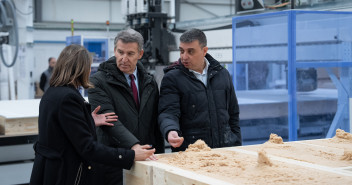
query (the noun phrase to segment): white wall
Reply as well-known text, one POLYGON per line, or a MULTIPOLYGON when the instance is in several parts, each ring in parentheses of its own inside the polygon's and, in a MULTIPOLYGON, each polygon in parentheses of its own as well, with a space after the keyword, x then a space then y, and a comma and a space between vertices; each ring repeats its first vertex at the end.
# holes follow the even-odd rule
MULTIPOLYGON (((42 16, 43 21, 53 22, 51 21, 66 22, 72 19, 76 22, 92 22, 90 23, 104 22, 109 19, 111 23, 124 23, 124 21, 121 9, 122 4, 121 0, 44 0, 42 5, 43 9, 42 16)), ((234 6, 232 7, 229 6, 230 2, 235 0, 219 0, 215 1, 211 0, 189 0, 187 1, 181 1, 180 13, 180 21, 192 20, 196 19, 205 18, 212 18, 216 17, 215 15, 220 16, 228 15, 234 12, 234 6), (206 11, 209 11, 215 14, 213 15, 206 11)), ((164 0, 162 12, 169 13, 170 0, 164 0)))
MULTIPOLYGON (((48 68, 48 57, 54 57, 58 58, 59 54, 66 45, 65 40, 66 42, 66 37, 71 35, 71 31, 61 30, 36 30, 34 33, 34 66, 33 77, 34 81, 39 82, 41 73, 48 68)), ((83 31, 77 30, 74 35, 81 35, 86 38, 109 38, 109 56, 113 56, 113 40, 118 32, 94 31, 83 31)))
POLYGON ((235 6, 230 7, 229 4, 230 4, 230 0, 219 0, 215 1, 211 0, 191 0, 193 1, 188 1, 189 3, 181 3, 180 12, 180 21, 186 21, 198 19, 205 19, 214 18, 218 16, 224 16, 229 15, 234 13, 235 6), (208 12, 204 10, 208 10, 210 12, 208 12))
POLYGON ((76 22, 88 22, 92 23, 103 22, 103 23, 108 20, 112 23, 120 23, 124 22, 123 17, 121 13, 121 0, 44 0, 42 5, 43 9, 42 16, 43 21, 47 21, 52 22, 52 21, 65 22, 69 21, 72 19, 76 22))

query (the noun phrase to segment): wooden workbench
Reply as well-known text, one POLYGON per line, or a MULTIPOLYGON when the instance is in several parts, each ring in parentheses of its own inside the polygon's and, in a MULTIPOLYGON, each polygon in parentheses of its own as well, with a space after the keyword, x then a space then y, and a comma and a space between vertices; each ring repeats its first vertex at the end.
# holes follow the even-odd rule
POLYGON ((206 184, 288 184, 352 184, 352 160, 341 160, 345 149, 352 151, 352 141, 339 143, 330 142, 333 139, 321 139, 319 140, 311 140, 291 142, 287 142, 283 144, 265 144, 215 149, 211 151, 217 153, 216 155, 212 154, 205 155, 201 153, 198 154, 200 163, 205 157, 213 157, 206 161, 207 165, 203 165, 197 168, 192 167, 191 163, 197 163, 198 160, 188 161, 186 156, 181 157, 182 160, 178 163, 169 163, 166 161, 172 161, 178 153, 164 154, 158 155, 159 161, 150 161, 136 162, 131 170, 124 170, 124 183, 127 185, 137 184, 142 185, 151 185, 206 184), (273 166, 258 166, 257 158, 259 150, 265 150, 273 166), (214 156, 224 158, 221 163, 223 168, 214 162, 214 156))
POLYGON ((38 125, 39 105, 40 99, 29 99, 31 100, 26 100, 0 101, 0 135, 22 135, 27 134, 29 135, 38 133, 38 125))

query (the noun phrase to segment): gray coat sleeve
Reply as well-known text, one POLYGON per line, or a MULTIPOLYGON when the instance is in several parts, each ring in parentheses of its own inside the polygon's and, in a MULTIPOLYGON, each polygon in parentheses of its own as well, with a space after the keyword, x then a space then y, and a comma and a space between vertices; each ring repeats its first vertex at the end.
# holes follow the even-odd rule
MULTIPOLYGON (((140 142, 119 120, 116 122, 111 122, 115 125, 113 126, 101 126, 101 128, 105 134, 109 135, 113 139, 115 143, 114 144, 120 147, 126 148, 130 148, 134 145, 140 142)), ((103 113, 114 112, 116 112, 115 111, 113 107, 111 99, 106 93, 103 87, 99 82, 99 79, 92 77, 91 76, 90 81, 94 84, 94 88, 90 88, 88 91, 88 95, 89 103, 90 103, 92 107, 92 111, 98 106, 100 105, 101 107, 99 114, 103 113)))

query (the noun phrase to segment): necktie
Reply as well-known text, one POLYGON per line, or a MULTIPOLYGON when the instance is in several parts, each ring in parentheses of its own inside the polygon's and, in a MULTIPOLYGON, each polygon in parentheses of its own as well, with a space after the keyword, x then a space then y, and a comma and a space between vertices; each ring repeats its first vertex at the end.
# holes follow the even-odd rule
POLYGON ((131 80, 131 86, 133 94, 134 100, 136 104, 137 109, 139 109, 139 105, 138 92, 134 79, 134 75, 132 74, 129 75, 129 76, 131 80))

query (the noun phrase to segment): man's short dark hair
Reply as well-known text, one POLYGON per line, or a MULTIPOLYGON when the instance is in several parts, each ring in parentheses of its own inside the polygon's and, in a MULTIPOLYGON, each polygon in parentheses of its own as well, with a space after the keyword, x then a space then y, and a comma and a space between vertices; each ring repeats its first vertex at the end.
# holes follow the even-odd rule
POLYGON ((54 57, 49 57, 48 62, 49 64, 50 62, 54 57))
POLYGON ((188 43, 192 42, 196 40, 198 40, 201 47, 203 47, 207 46, 207 40, 205 35, 204 32, 198 29, 193 28, 189 30, 188 30, 182 34, 180 38, 180 42, 184 43, 188 43))

